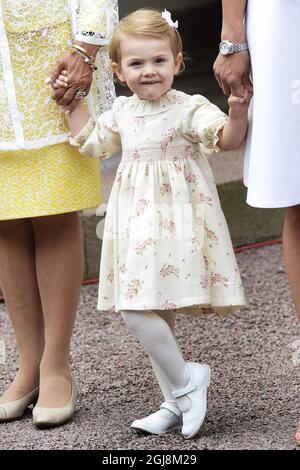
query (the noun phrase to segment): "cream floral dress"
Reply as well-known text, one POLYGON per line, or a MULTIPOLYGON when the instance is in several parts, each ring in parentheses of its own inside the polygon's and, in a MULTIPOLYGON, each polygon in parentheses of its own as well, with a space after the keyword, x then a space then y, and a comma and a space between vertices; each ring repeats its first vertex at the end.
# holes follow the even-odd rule
POLYGON ((201 95, 190 96, 182 92, 171 90, 157 100, 152 101, 140 100, 137 96, 117 98, 111 110, 102 114, 96 124, 91 120, 71 142, 74 146, 79 146, 82 153, 104 159, 122 149, 122 160, 119 166, 108 204, 102 249, 98 305, 98 310, 177 310, 188 313, 211 312, 224 313, 237 310, 245 304, 243 289, 226 222, 220 204, 212 174, 205 155, 208 150, 217 150, 218 134, 228 117, 201 95))

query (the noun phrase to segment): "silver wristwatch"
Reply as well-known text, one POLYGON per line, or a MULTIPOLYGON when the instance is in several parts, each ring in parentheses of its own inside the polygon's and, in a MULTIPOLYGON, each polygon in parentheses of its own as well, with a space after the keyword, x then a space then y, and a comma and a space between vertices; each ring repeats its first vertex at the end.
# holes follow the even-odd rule
POLYGON ((248 47, 246 42, 238 44, 235 44, 228 40, 224 40, 220 43, 219 48, 219 52, 223 55, 229 55, 238 52, 240 52, 248 50, 248 47))

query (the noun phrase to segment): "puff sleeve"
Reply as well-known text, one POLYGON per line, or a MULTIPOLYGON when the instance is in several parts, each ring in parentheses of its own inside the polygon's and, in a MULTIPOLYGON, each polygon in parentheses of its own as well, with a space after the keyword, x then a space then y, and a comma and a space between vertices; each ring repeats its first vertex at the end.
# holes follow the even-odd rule
POLYGON ((192 142, 201 144, 208 150, 220 151, 218 144, 218 132, 224 127, 229 117, 218 108, 218 107, 211 103, 207 99, 200 95, 195 95, 190 97, 187 103, 183 118, 182 131, 185 137, 192 142))
POLYGON ((118 18, 118 4, 117 0, 73 0, 75 11, 73 16, 75 21, 73 26, 75 39, 88 43, 102 46, 109 44, 112 33, 116 26, 118 18))
POLYGON ((77 135, 70 139, 70 144, 78 148, 81 154, 95 157, 101 159, 107 159, 121 150, 121 140, 118 127, 116 120, 116 116, 118 115, 120 97, 115 102, 112 109, 101 114, 96 123, 91 116, 87 123, 77 135))

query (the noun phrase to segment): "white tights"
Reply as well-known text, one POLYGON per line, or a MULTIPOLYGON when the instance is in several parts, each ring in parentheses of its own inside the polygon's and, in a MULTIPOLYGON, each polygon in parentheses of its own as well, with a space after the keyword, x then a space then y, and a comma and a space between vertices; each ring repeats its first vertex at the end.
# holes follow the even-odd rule
POLYGON ((121 314, 129 330, 140 342, 148 353, 156 376, 160 387, 164 397, 165 401, 174 401, 171 391, 185 386, 189 378, 187 368, 179 346, 173 333, 174 329, 175 315, 173 311, 122 311, 121 314))

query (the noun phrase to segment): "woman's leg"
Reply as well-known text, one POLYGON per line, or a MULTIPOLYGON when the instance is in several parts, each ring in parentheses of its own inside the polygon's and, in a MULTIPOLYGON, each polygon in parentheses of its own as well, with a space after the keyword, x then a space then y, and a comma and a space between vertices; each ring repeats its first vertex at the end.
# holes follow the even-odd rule
MULTIPOLYGON (((293 299, 299 320, 300 320, 300 205, 293 206, 286 209, 283 233, 283 247, 286 267, 291 289, 293 299)), ((295 437, 296 441, 300 443, 300 425, 296 431, 295 437)))
POLYGON ((16 400, 26 395, 34 389, 39 384, 39 366, 44 347, 44 328, 42 308, 36 277, 34 239, 31 223, 27 218, 9 221, 0 221, 0 283, 14 332, 19 353, 19 369, 11 385, 1 398, 0 403, 16 400))
POLYGON ((83 250, 81 232, 77 212, 59 215, 33 218, 32 222, 35 240, 37 278, 43 310, 45 329, 45 347, 40 366, 40 393, 38 406, 54 408, 63 406, 69 401, 71 390, 69 360, 70 341, 79 300, 83 271, 83 250))
POLYGON ((300 205, 293 206, 286 209, 283 233, 283 247, 286 267, 291 289, 293 300, 295 304, 299 320, 300 320, 300 205))
POLYGON ((173 334, 167 322, 159 315, 155 312, 123 311, 122 316, 129 330, 141 343, 152 359, 164 373, 172 389, 184 387, 188 381, 189 377, 186 365, 173 334))

